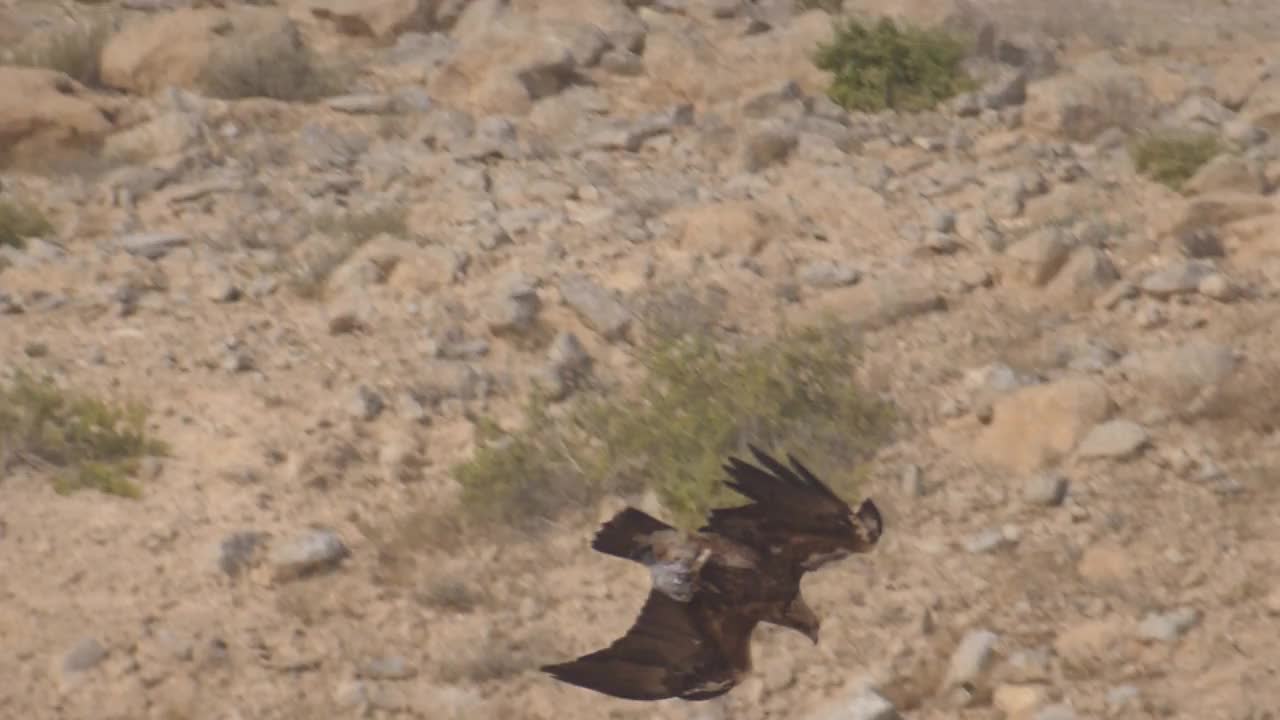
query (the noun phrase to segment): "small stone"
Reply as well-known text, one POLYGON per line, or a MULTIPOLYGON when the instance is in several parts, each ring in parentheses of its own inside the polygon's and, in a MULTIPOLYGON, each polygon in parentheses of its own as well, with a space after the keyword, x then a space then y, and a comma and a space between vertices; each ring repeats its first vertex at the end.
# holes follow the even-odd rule
POLYGON ((1123 685, 1112 688, 1106 693, 1106 702, 1109 708, 1116 709, 1122 709, 1135 706, 1140 698, 1140 692, 1137 687, 1130 685, 1123 685))
POLYGON ((1203 278, 1200 282, 1198 288, 1199 293, 1204 296, 1220 302, 1229 302, 1238 296, 1238 289, 1226 276, 1220 273, 1214 273, 1203 278))
POLYGON ((581 274, 573 274, 562 279, 559 285, 559 290, 563 301, 575 311, 586 324, 607 340, 614 341, 621 339, 626 334, 631 322, 631 315, 613 293, 581 274))
POLYGON ((967 552, 974 554, 983 554, 992 552, 1008 544, 1009 540, 1001 529, 993 528, 978 533, 965 541, 964 546, 967 552))
POLYGON ((987 630, 971 630, 965 636, 951 657, 943 688, 953 688, 978 680, 990 664, 998 637, 995 633, 987 630))
POLYGON ((1165 613, 1152 613, 1145 617, 1138 626, 1138 633, 1141 638, 1152 641, 1169 642, 1177 639, 1197 624, 1201 617, 1199 611, 1193 608, 1181 608, 1165 613))
POLYGON ((892 703, 872 688, 867 687, 861 689, 840 706, 838 710, 832 714, 832 718, 838 718, 842 720, 897 720, 900 716, 892 703))
POLYGON ((1045 692, 1043 687, 1036 685, 1001 685, 994 690, 993 697, 993 705, 1004 714, 1005 718, 1018 718, 1025 717, 1043 703, 1045 699, 1045 692))
POLYGON ((903 468, 901 479, 901 485, 903 493, 910 497, 919 497, 925 495, 925 490, 923 478, 923 473, 920 467, 914 464, 909 464, 903 468))
POLYGON ((1047 472, 1031 476, 1024 485, 1023 492, 1024 500, 1031 504, 1053 507, 1061 505, 1065 498, 1069 483, 1066 476, 1057 472, 1047 472))
POLYGON ((363 421, 371 421, 377 418, 385 408, 385 402, 378 392, 367 386, 361 384, 357 390, 351 409, 352 414, 363 421))
POLYGON ((173 232, 155 232, 128 235, 119 239, 119 244, 127 253, 148 259, 156 260, 165 256, 172 250, 187 245, 190 239, 186 234, 173 232))
POLYGON ((417 674, 405 658, 398 656, 391 656, 370 660, 359 670, 362 677, 378 680, 404 680, 412 678, 417 674))
POLYGON ((271 562, 274 567, 274 576, 277 581, 288 581, 298 579, 336 568, 351 553, 336 532, 328 530, 313 530, 273 549, 271 556, 271 562))
POLYGON ((108 656, 108 651, 96 638, 88 637, 79 642, 65 655, 62 665, 64 673, 72 674, 87 671, 101 663, 108 656))
POLYGON ((1033 716, 1033 720, 1076 720, 1076 715, 1074 709, 1067 705, 1059 703, 1042 708, 1033 716))
POLYGON ((1097 458, 1126 459, 1131 458, 1147 445, 1149 438, 1145 429, 1136 422, 1123 419, 1115 419, 1094 426, 1081 442, 1076 453, 1080 458, 1097 458))
POLYGON ((813 287, 824 288, 832 288, 850 286, 855 284, 861 279, 861 273, 856 269, 833 261, 819 260, 807 264, 801 267, 797 273, 797 277, 804 283, 813 287))
POLYGON ((1150 273, 1139 284, 1139 288, 1145 293, 1154 297, 1166 298, 1176 295, 1193 293, 1198 291, 1200 283, 1205 277, 1215 272, 1213 266, 1206 261, 1190 260, 1171 263, 1165 267, 1150 273))

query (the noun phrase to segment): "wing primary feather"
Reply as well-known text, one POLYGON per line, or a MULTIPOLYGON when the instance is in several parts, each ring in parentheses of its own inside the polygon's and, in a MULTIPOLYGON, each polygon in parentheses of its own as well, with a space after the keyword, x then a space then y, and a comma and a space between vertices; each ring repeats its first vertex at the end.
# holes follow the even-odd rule
POLYGON ((828 497, 839 502, 844 503, 827 484, 823 482, 811 471, 796 458, 788 452, 787 457, 789 461, 800 475, 807 481, 809 485, 820 491, 828 497))

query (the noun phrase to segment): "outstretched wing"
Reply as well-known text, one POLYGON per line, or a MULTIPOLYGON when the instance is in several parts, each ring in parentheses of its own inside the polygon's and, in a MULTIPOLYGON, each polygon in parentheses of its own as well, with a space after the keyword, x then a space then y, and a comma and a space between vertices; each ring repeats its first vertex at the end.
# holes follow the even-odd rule
POLYGON ((726 651, 725 640, 746 643, 750 637, 721 638, 716 631, 719 623, 706 623, 706 607, 696 599, 690 603, 678 602, 653 589, 649 595, 636 621, 624 636, 606 648, 565 663, 545 666, 540 669, 561 681, 616 697, 633 700, 655 700, 676 697, 692 700, 708 699, 724 693, 735 685, 743 668, 737 668, 726 651))
POLYGON ((853 552, 865 552, 875 545, 883 531, 883 520, 873 501, 865 500, 856 512, 829 487, 792 455, 788 454, 789 467, 753 445, 748 445, 759 466, 732 456, 724 468, 732 478, 725 483, 754 502, 743 506, 713 509, 701 531, 715 533, 755 548, 767 557, 785 555, 795 563, 795 576, 853 552))

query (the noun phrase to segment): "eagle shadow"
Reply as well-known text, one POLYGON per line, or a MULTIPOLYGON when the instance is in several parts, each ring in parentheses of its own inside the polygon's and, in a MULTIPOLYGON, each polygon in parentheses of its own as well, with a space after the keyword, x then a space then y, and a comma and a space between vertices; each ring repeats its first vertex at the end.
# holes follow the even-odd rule
POLYGON ((541 670, 567 683, 628 700, 681 699, 700 702, 726 694, 751 671, 750 639, 755 626, 762 622, 793 629, 818 643, 820 621, 799 592, 803 574, 854 553, 869 553, 884 532, 881 514, 869 498, 856 511, 789 453, 790 468, 752 445, 748 446, 758 466, 732 456, 724 467, 730 477, 726 485, 753 501, 743 506, 712 509, 704 526, 694 533, 684 532, 629 506, 600 527, 591 545, 594 550, 644 564, 651 572, 652 588, 636 620, 627 633, 607 647, 564 663, 543 666, 541 670))

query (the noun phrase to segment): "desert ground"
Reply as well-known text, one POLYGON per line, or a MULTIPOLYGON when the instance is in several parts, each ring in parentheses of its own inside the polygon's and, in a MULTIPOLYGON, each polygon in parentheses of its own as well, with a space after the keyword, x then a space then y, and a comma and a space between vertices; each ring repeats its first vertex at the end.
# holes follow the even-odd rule
POLYGON ((1280 2, 1255 0, 395 0, 0 0, 0 718, 251 720, 322 718, 598 720, 1083 720, 1092 718, 1258 720, 1280 718, 1280 2), (749 442, 798 455, 853 501, 874 497, 887 523, 878 548, 806 576, 803 593, 823 621, 820 644, 770 625, 755 630, 752 675, 727 696, 706 703, 621 701, 555 682, 536 668, 605 646, 631 626, 649 587, 645 568, 589 550, 595 527, 627 503, 688 527, 717 495, 717 459, 749 442), (960 53, 926 93, 905 70, 891 91, 865 86, 877 44, 847 39, 851 21, 873 29, 884 16, 960 53), (820 47, 872 57, 821 66, 820 47))

